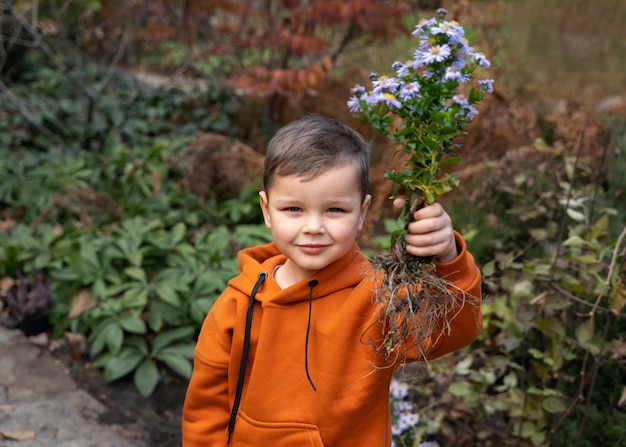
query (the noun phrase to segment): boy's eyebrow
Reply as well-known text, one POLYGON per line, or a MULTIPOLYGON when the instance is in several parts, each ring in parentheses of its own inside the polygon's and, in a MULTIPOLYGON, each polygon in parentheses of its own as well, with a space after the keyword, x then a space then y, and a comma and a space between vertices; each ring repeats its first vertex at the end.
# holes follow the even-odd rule
MULTIPOLYGON (((352 198, 348 196, 341 196, 339 197, 328 197, 321 200, 319 202, 328 203, 352 203, 352 198)), ((290 203, 294 202, 299 203, 307 200, 298 197, 284 196, 275 196, 274 199, 276 203, 290 203)))

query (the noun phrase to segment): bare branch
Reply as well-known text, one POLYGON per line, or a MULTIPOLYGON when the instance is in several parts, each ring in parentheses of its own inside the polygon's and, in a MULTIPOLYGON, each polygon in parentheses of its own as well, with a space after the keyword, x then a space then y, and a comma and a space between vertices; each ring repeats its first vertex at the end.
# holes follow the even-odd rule
POLYGON ((37 122, 37 121, 30 112, 19 99, 15 93, 0 80, 0 93, 4 94, 8 98, 10 103, 14 106, 16 111, 23 117, 25 121, 39 131, 43 135, 58 144, 62 144, 62 139, 57 135, 53 133, 48 129, 37 122))

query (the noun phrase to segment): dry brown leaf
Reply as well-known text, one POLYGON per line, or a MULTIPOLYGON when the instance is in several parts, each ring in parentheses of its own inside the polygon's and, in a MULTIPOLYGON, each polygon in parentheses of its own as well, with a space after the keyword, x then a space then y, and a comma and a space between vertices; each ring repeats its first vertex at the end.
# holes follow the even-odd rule
POLYGON ((73 298, 71 307, 68 315, 70 319, 80 315, 84 312, 96 306, 96 301, 93 297, 90 290, 86 289, 83 289, 76 294, 73 298))
POLYGON ((622 339, 613 339, 610 344, 611 358, 615 360, 626 358, 626 340, 622 339))
POLYGON ((41 347, 46 346, 49 344, 49 334, 45 332, 32 336, 28 337, 29 342, 34 345, 41 347))
POLYGON ((609 308, 615 315, 619 315, 624 307, 626 306, 626 283, 622 280, 618 280, 613 286, 609 300, 609 308))
POLYGON ((142 439, 143 435, 140 433, 132 431, 127 430, 123 428, 119 428, 117 431, 122 437, 132 439, 142 439))
POLYGON ((7 292, 13 287, 15 283, 15 279, 14 279, 10 277, 4 277, 0 278, 0 296, 6 296, 7 292))
POLYGON ((4 431, 0 433, 5 439, 21 441, 35 439, 35 432, 31 430, 11 430, 9 431, 4 431))

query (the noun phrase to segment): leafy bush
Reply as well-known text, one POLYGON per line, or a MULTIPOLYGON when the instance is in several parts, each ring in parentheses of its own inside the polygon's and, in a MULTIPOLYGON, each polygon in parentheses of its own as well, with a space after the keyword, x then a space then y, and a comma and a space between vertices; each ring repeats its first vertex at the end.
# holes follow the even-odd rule
MULTIPOLYGON (((0 162, 0 203, 11 229, 0 233, 0 277, 42 278, 50 282, 53 298, 50 320, 55 335, 70 329, 88 336, 91 356, 97 357, 95 364, 103 368, 105 380, 116 380, 133 372, 136 386, 142 394, 149 396, 168 370, 188 378, 191 372, 192 341, 213 302, 237 270, 236 251, 244 245, 262 243, 270 240, 257 203, 256 184, 242 190, 236 199, 205 202, 182 186, 188 160, 181 156, 193 132, 202 129, 225 131, 228 112, 209 117, 207 103, 224 99, 210 90, 196 96, 177 90, 135 92, 132 106, 124 106, 131 88, 114 89, 98 107, 97 127, 84 126, 80 116, 69 113, 78 108, 80 100, 56 73, 42 69, 37 82, 16 87, 33 105, 31 109, 38 120, 56 119, 47 126, 69 144, 56 146, 17 119, 15 129, 7 128, 11 150, 0 162), (46 108, 46 104, 68 109, 62 121, 57 113, 46 108), (43 89, 43 77, 54 84, 43 89), (82 140, 89 151, 75 143, 82 140)), ((4 113, 16 119, 10 105, 3 103, 4 113)), ((228 111, 228 99, 222 109, 228 111)))
MULTIPOLYGON (((447 379, 425 380, 421 390, 424 400, 437 399, 437 382, 446 384, 447 398, 434 403, 421 418, 431 420, 431 430, 443 433, 445 424, 454 424, 442 415, 442 407, 453 413, 468 407, 476 414, 463 420, 471 424, 473 433, 469 443, 527 446, 618 445, 626 438, 626 412, 619 402, 626 379, 622 335, 626 331, 624 265, 626 257, 626 218, 619 208, 610 207, 623 201, 623 179, 619 169, 608 169, 608 177, 601 179, 604 169, 583 158, 566 157, 556 150, 549 160, 520 171, 514 178, 498 178, 481 208, 473 207, 473 222, 480 222, 491 213, 492 231, 478 230, 468 244, 491 245, 496 256, 483 259, 485 325, 479 340, 467 353, 432 363, 434 374, 447 379)), ((626 160, 623 145, 611 155, 611 164, 623 167, 626 160)), ((455 212, 469 215, 461 201, 451 209, 454 218, 455 212)), ((469 223, 465 231, 472 233, 476 228, 469 223)))
POLYGON ((103 66, 91 65, 75 69, 68 75, 49 65, 39 53, 29 52, 24 57, 31 64, 25 64, 16 81, 11 83, 12 101, 0 101, 0 115, 7 119, 0 120, 0 142, 7 148, 48 150, 53 147, 84 149, 94 152, 101 151, 109 140, 116 139, 131 146, 149 145, 155 137, 166 137, 170 135, 191 134, 197 131, 211 131, 232 136, 237 129, 233 124, 233 111, 234 97, 222 89, 212 86, 202 89, 185 90, 178 88, 150 88, 139 83, 135 77, 125 71, 103 66))

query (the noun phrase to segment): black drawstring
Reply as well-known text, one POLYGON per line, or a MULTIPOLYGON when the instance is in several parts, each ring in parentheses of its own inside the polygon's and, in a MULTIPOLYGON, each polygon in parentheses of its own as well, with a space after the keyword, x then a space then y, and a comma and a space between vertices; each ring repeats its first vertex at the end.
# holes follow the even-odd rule
POLYGON ((309 373, 308 364, 308 354, 309 338, 311 326, 312 307, 313 297, 313 288, 318 284, 318 280, 313 279, 308 284, 310 288, 309 297, 309 307, 307 327, 306 331, 305 344, 305 370, 307 378, 311 385, 314 391, 317 391, 309 373))
POLYGON ((240 403, 245 377, 250 341, 250 337, 255 297, 258 290, 263 282, 269 275, 265 272, 261 272, 258 276, 257 282, 255 284, 250 295, 249 305, 247 310, 245 331, 243 348, 240 365, 238 379, 235 396, 228 426, 228 440, 227 442, 229 445, 232 432, 233 432, 240 403))

